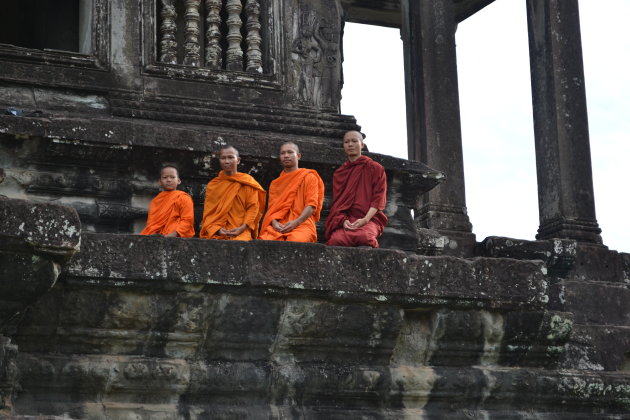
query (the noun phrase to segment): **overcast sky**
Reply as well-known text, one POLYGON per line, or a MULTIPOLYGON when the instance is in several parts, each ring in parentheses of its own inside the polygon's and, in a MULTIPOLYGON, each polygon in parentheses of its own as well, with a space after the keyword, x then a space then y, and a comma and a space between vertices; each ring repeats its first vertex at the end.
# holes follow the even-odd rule
MULTIPOLYGON (((479 242, 491 234, 533 240, 538 226, 537 193, 525 0, 498 0, 459 25, 456 36, 468 213, 479 242)), ((630 14, 630 0, 580 0, 580 12, 597 218, 602 231, 604 244, 615 250, 630 252, 630 196, 627 172, 630 162, 630 44, 625 21, 630 14)), ((402 43, 398 30, 364 25, 346 24, 344 39, 344 79, 342 113, 354 115, 366 136, 366 143, 371 151, 407 158, 402 43)))

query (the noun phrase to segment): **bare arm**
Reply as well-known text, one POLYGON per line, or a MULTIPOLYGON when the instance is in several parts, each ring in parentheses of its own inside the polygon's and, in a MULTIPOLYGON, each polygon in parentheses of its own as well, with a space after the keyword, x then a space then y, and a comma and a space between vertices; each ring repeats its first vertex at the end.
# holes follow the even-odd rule
POLYGON ((367 224, 377 212, 378 208, 370 207, 368 211, 364 217, 356 220, 351 224, 348 220, 344 221, 344 228, 350 230, 355 230, 367 224))
MULTIPOLYGON (((315 207, 309 205, 305 207, 299 217, 286 223, 285 225, 281 224, 276 221, 279 228, 273 227, 278 231, 282 233, 287 233, 293 230, 301 224, 306 220, 314 213, 315 207)), ((272 223, 273 226, 273 220, 272 223)))

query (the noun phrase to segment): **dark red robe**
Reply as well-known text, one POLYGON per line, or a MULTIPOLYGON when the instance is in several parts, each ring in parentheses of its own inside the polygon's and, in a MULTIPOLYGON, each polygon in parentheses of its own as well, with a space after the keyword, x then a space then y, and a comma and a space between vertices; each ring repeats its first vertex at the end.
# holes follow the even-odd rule
POLYGON ((377 237, 381 235, 388 219, 383 212, 386 204, 386 197, 387 183, 384 168, 367 156, 360 156, 355 162, 347 161, 335 171, 333 178, 333 203, 326 224, 325 237, 329 245, 357 246, 366 245, 378 247, 377 237), (371 206, 378 210, 369 223, 356 231, 345 230, 342 225, 346 219, 352 222, 365 216, 371 206), (335 234, 332 242, 333 233, 340 229, 344 231, 335 234))

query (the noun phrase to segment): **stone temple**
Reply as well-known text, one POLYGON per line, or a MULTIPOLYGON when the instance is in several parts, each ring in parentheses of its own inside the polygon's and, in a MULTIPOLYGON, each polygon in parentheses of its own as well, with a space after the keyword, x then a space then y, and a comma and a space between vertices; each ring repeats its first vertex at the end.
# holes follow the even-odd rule
POLYGON ((595 213, 577 0, 526 0, 529 38, 540 223, 536 241, 500 237, 476 238, 466 211, 455 46, 456 26, 493 0, 22 0, 0 3, 0 275, 0 417, 134 420, 207 419, 630 419, 630 256, 603 245, 595 213), (278 174, 277 149, 284 140, 299 143, 303 156, 301 166, 318 170, 328 187, 323 219, 330 207, 331 174, 343 161, 340 139, 346 130, 361 129, 354 117, 340 114, 344 22, 356 22, 400 28, 404 45, 409 153, 412 161, 370 153, 387 170, 389 224, 378 249, 329 247, 319 244, 219 241, 138 236, 151 198, 158 192, 156 173, 165 161, 179 164, 185 190, 193 196, 199 223, 206 183, 219 171, 217 152, 222 144, 239 147, 243 160, 240 170, 252 174, 265 188, 278 174))

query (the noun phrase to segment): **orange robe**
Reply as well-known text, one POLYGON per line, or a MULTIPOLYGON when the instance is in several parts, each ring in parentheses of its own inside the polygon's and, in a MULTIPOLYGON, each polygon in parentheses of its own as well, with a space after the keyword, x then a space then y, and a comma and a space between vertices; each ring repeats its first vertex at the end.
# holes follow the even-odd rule
POLYGON ((316 222, 319 220, 324 196, 324 183, 316 171, 309 169, 300 168, 289 173, 283 171, 277 179, 273 180, 269 188, 269 200, 268 209, 262 224, 259 239, 268 240, 283 240, 301 242, 317 242, 316 222), (307 206, 313 206, 314 210, 311 216, 289 233, 281 233, 276 231, 270 223, 274 219, 283 224, 298 218, 307 206))
POLYGON ((194 236, 194 215, 192 198, 186 192, 178 190, 162 191, 151 201, 148 216, 146 227, 139 233, 143 235, 162 234, 165 235, 177 230, 179 236, 185 238, 194 236))
POLYGON ((231 176, 226 175, 224 171, 220 171, 219 175, 210 181, 207 185, 203 219, 200 231, 200 238, 242 240, 252 240, 258 236, 258 227, 264 208, 266 192, 254 178, 247 174, 238 172, 231 176), (240 227, 244 223, 248 227, 239 235, 234 238, 216 234, 220 228, 229 229, 240 227))

